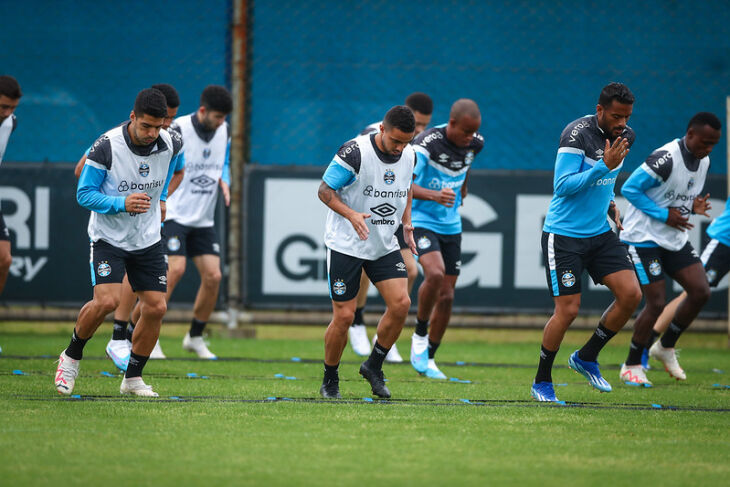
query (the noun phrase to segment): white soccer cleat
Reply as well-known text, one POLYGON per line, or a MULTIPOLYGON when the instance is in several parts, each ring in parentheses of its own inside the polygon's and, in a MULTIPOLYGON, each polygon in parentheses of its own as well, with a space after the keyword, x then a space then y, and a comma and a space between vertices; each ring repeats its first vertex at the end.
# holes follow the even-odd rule
POLYGON ((360 356, 369 356, 371 349, 367 336, 365 325, 359 324, 361 325, 353 325, 348 328, 349 341, 355 353, 360 356))
MULTIPOLYGON (((394 343, 385 358, 385 361, 391 363, 401 363, 404 361, 398 351, 396 342, 394 343)), ((372 339, 372 343, 373 347, 377 339, 377 333, 372 339)))
POLYGON ((422 374, 425 373, 428 367, 428 335, 422 337, 414 333, 412 336, 411 350, 410 355, 410 361, 413 367, 417 372, 422 374))
POLYGON ((166 357, 161 348, 160 344, 159 339, 158 339, 149 357, 151 359, 166 359, 166 357))
POLYGON ((652 383, 647 379, 643 366, 640 364, 627 366, 626 364, 622 364, 620 372, 620 379, 627 385, 645 387, 652 387, 652 383))
POLYGON ((182 345, 183 349, 191 352, 196 353, 199 358, 214 360, 218 357, 210 351, 203 340, 202 336, 190 337, 189 332, 184 337, 182 345))
POLYGON ((58 365, 55 378, 55 387, 59 393, 68 395, 72 393, 75 385, 75 379, 79 373, 80 361, 66 356, 65 349, 59 357, 58 365))
POLYGON ((126 372, 130 356, 131 349, 128 347, 126 339, 120 340, 115 340, 111 339, 106 346, 106 354, 112 361, 117 368, 123 372, 126 372))
POLYGON ((142 377, 134 377, 129 379, 125 377, 122 381, 120 388, 120 393, 127 395, 134 395, 142 397, 159 397, 159 395, 153 390, 151 386, 144 383, 142 377))
POLYGON ((686 374, 680 366, 677 360, 675 350, 674 348, 664 348, 661 344, 660 340, 657 340, 652 346, 649 351, 649 355, 650 357, 663 363, 665 369, 670 375, 678 380, 686 380, 686 374))
POLYGON ((428 359, 428 365, 425 374, 426 377, 433 379, 442 380, 446 380, 447 377, 437 366, 434 359, 428 359))

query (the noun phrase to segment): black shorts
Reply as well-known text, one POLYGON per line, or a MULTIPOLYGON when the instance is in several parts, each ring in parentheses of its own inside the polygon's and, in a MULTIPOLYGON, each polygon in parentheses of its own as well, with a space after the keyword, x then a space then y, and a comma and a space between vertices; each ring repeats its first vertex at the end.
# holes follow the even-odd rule
POLYGON ((552 296, 559 296, 577 294, 581 293, 581 278, 583 270, 587 270, 595 284, 602 283, 605 276, 623 270, 633 270, 632 262, 627 251, 627 246, 620 241, 615 233, 610 230, 602 234, 593 237, 583 238, 576 238, 543 232, 542 239, 543 258, 548 286, 552 296))
POLYGON ((645 285, 664 280, 665 273, 671 277, 678 271, 693 264, 700 262, 699 256, 688 241, 683 248, 677 251, 668 250, 661 247, 638 247, 631 245, 629 247, 629 252, 638 278, 641 285, 645 285))
POLYGON ((121 283, 126 272, 133 291, 156 291, 167 292, 167 269, 166 258, 161 241, 145 249, 134 251, 126 251, 118 248, 102 240, 90 243, 90 265, 92 287, 98 284, 121 283))
POLYGON ((730 269, 730 247, 726 246, 715 239, 711 239, 707 244, 701 256, 701 261, 704 266, 710 287, 717 287, 722 278, 727 274, 730 269))
POLYGON ((4 219, 1 210, 0 213, 0 241, 8 241, 10 240, 10 236, 9 231, 4 221, 4 219))
POLYGON ((191 258, 196 256, 209 254, 214 255, 220 255, 220 246, 215 227, 204 227, 200 228, 192 227, 180 224, 174 221, 166 221, 162 228, 163 239, 166 243, 166 250, 169 255, 173 255, 186 256, 191 258))
POLYGON ((409 248, 405 241, 404 237, 404 233, 403 226, 402 224, 395 230, 395 235, 398 241, 399 247, 402 251, 402 249, 407 249, 409 248))
POLYGON ((439 234, 430 230, 422 228, 414 228, 414 239, 420 256, 435 251, 439 251, 442 255, 445 266, 445 275, 460 275, 461 257, 461 244, 462 234, 457 234, 449 235, 439 234))
POLYGON ((327 264, 330 296, 333 301, 348 301, 355 298, 359 291, 361 274, 363 269, 373 284, 387 279, 400 278, 407 279, 406 267, 399 249, 375 260, 366 260, 344 254, 327 248, 327 264))

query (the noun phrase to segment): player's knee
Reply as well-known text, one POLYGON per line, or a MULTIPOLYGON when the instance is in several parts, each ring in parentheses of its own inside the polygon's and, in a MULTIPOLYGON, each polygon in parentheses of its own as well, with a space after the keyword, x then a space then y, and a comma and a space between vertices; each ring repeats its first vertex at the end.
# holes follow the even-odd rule
POLYGON ((349 309, 339 308, 334 311, 333 316, 333 324, 338 327, 343 328, 349 327, 353 323, 355 315, 354 310, 349 309))
MULTIPOLYGON (((636 309, 641 301, 642 297, 642 293, 639 286, 635 286, 626 292, 623 300, 627 308, 636 309)), ((661 307, 665 306, 662 302, 661 307)))
POLYGON ((213 287, 218 286, 222 278, 222 275, 220 269, 210 270, 205 272, 202 277, 203 284, 209 287, 213 287))
POLYGON ((413 263, 411 265, 407 264, 406 266, 407 278, 409 282, 413 281, 417 278, 418 274, 418 270, 416 265, 417 264, 413 263))
POLYGON ((688 291, 688 297, 697 305, 702 306, 709 300, 711 292, 709 285, 705 284, 704 286, 699 286, 696 288, 688 291))
POLYGON ((555 313, 560 316, 564 320, 570 322, 574 321, 578 315, 580 306, 579 302, 563 304, 556 306, 555 313))
POLYGON ((410 298, 407 294, 403 294, 400 298, 396 299, 395 302, 390 304, 390 309, 392 313, 398 316, 407 317, 410 308, 411 302, 410 298))
POLYGON ((2 253, 4 254, 0 254, 0 272, 4 273, 8 271, 12 262, 12 257, 10 253, 2 253))
POLYGON ((424 274, 424 279, 430 283, 436 284, 440 285, 442 283, 445 276, 445 269, 441 267, 435 267, 437 268, 432 268, 425 270, 424 274))
POLYGON ((646 296, 646 308, 647 312, 654 316, 659 316, 666 304, 664 296, 658 295, 660 296, 646 296))
POLYGON ((108 295, 95 296, 94 300, 96 304, 105 314, 109 313, 113 311, 118 307, 120 299, 116 296, 108 294, 108 295))
POLYGON ((142 312, 146 318, 153 320, 161 320, 164 316, 167 310, 167 305, 165 299, 160 299, 153 302, 149 302, 144 304, 142 308, 142 312))
POLYGON ((452 288, 447 290, 443 290, 440 292, 438 300, 440 305, 445 305, 451 307, 453 303, 454 299, 454 292, 452 288))

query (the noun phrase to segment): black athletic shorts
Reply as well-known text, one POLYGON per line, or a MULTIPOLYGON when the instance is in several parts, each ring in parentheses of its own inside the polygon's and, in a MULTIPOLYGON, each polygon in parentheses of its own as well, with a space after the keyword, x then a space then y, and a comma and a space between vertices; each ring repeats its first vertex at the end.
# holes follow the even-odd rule
POLYGON ((363 269, 373 284, 387 279, 400 278, 407 279, 407 270, 399 249, 375 260, 366 260, 344 254, 327 248, 327 264, 330 296, 333 301, 347 301, 355 298, 359 291, 361 274, 363 269))
POLYGON ((422 228, 414 228, 414 236, 419 256, 435 251, 440 251, 442 255, 445 266, 445 275, 460 275, 461 257, 461 241, 462 237, 461 233, 451 235, 439 234, 430 230, 422 228))
POLYGON ((0 213, 0 241, 8 241, 10 240, 10 236, 9 231, 4 221, 4 219, 1 210, 0 213))
POLYGON ((166 243, 166 250, 169 255, 173 255, 186 256, 191 258, 196 256, 209 254, 216 255, 220 255, 220 245, 215 227, 204 227, 200 228, 192 227, 180 224, 174 221, 166 221, 162 229, 163 238, 166 243))
POLYGON ((582 271, 587 270, 595 284, 602 283, 605 276, 623 270, 633 270, 633 265, 627 250, 627 246, 620 241, 615 233, 610 230, 602 234, 593 237, 583 238, 576 238, 543 232, 542 239, 543 258, 548 286, 552 296, 559 296, 577 294, 581 293, 582 271))
POLYGON ((407 249, 409 248, 405 241, 404 237, 404 233, 403 226, 402 224, 395 230, 395 235, 398 241, 399 247, 402 251, 402 249, 407 249))
POLYGON ((92 285, 112 283, 121 283, 126 272, 133 291, 156 291, 167 292, 167 265, 162 243, 158 242, 147 248, 135 251, 127 251, 116 247, 103 240, 99 240, 90 244, 91 251, 90 255, 91 279, 92 285))
POLYGON ((683 248, 677 251, 668 250, 661 247, 637 247, 633 245, 629 245, 629 252, 638 278, 641 285, 645 285, 664 280, 664 274, 672 276, 678 271, 693 264, 700 262, 699 256, 688 241, 683 248))
POLYGON ((704 266, 710 287, 717 287, 722 278, 727 274, 730 269, 730 248, 715 239, 711 239, 707 244, 701 256, 701 260, 704 266))

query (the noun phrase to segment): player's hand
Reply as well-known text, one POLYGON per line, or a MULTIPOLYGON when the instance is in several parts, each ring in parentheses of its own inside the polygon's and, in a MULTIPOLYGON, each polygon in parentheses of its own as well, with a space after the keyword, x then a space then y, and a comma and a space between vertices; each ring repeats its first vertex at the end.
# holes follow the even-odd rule
POLYGON ((606 140, 603 160, 606 166, 611 170, 615 169, 624 159, 629 151, 627 138, 618 137, 611 146, 608 140, 606 140))
POLYGON ((414 228, 411 224, 407 224, 403 223, 404 239, 410 250, 413 255, 418 255, 417 248, 414 238, 413 233, 414 228))
POLYGON ((220 178, 219 182, 224 200, 225 206, 228 207, 230 206, 230 189, 228 184, 226 183, 221 179, 220 178))
POLYGON ((452 207, 454 204, 456 195, 453 189, 447 187, 440 190, 441 191, 437 191, 434 200, 438 203, 443 205, 447 207, 452 207))
POLYGON ((150 202, 151 198, 145 193, 135 193, 128 195, 125 199, 125 210, 129 213, 136 213, 134 214, 144 213, 148 211, 151 205, 150 202))
POLYGON ((678 208, 669 208, 668 210, 669 212, 666 224, 671 227, 685 231, 693 228, 695 226, 693 224, 689 223, 689 219, 683 216, 678 208))
POLYGON ((609 218, 614 222, 616 226, 619 231, 624 230, 620 218, 620 211, 613 201, 611 202, 608 211, 609 218))
POLYGON ((693 204, 693 213, 709 217, 711 216, 706 212, 711 209, 711 204, 708 199, 710 195, 708 192, 703 198, 699 196, 694 199, 693 204))
POLYGON ((351 215, 348 219, 357 233, 361 240, 366 240, 369 234, 369 230, 365 222, 366 218, 370 218, 371 214, 365 213, 361 213, 353 211, 351 215))
POLYGON ((164 222, 166 217, 166 202, 164 201, 160 201, 161 218, 161 222, 164 222))

